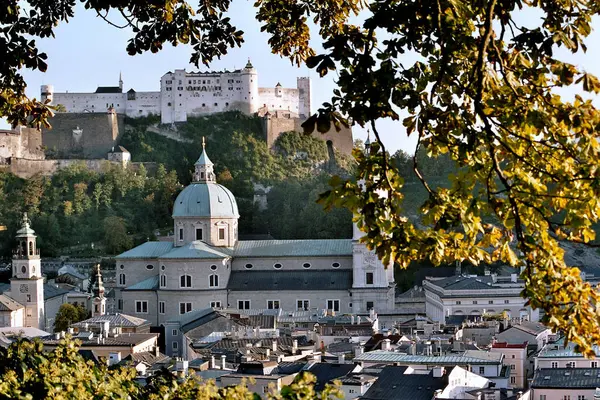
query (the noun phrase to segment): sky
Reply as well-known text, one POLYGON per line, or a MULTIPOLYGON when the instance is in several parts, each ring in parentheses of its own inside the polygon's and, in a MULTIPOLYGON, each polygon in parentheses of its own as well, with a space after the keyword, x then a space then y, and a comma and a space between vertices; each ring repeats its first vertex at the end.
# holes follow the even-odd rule
MULTIPOLYGON (((133 88, 137 91, 158 91, 160 87, 160 77, 168 71, 176 69, 199 70, 217 70, 242 68, 249 58, 258 71, 259 87, 273 87, 279 82, 285 87, 296 87, 296 76, 309 76, 312 80, 312 112, 316 110, 321 103, 329 100, 335 85, 333 73, 321 78, 307 68, 293 66, 290 61, 272 53, 267 43, 268 35, 260 32, 260 24, 254 19, 253 0, 234 0, 229 15, 237 28, 243 30, 245 41, 241 48, 230 49, 225 57, 212 63, 209 68, 202 66, 198 68, 188 63, 192 48, 181 45, 174 47, 168 44, 158 54, 146 53, 131 57, 125 52, 127 41, 131 36, 130 31, 114 28, 96 16, 94 12, 85 9, 78 3, 74 17, 67 23, 63 23, 55 29, 55 38, 38 40, 39 49, 48 54, 48 69, 46 73, 28 70, 22 71, 28 86, 27 96, 39 98, 40 85, 47 84, 54 85, 55 92, 93 92, 97 86, 117 86, 120 72, 124 82, 124 91, 133 88)), ((391 152, 401 149, 413 154, 416 142, 414 137, 407 137, 401 121, 384 120, 378 122, 377 127, 387 148, 391 152)), ((600 77, 600 19, 595 19, 593 25, 595 29, 588 41, 588 54, 577 55, 565 54, 564 59, 600 77)), ((365 139, 367 134, 365 129, 354 127, 354 139, 365 139)), ((519 17, 525 25, 537 18, 534 14, 521 13, 519 17)), ((318 41, 313 40, 313 46, 319 51, 318 41)), ((0 128, 7 126, 0 119, 0 128)))

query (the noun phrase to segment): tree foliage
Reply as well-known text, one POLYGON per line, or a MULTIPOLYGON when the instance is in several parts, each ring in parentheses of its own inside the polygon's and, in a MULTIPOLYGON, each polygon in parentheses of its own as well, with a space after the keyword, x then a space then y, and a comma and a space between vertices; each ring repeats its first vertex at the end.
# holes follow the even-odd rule
POLYGON ((57 332, 66 331, 73 324, 79 322, 88 318, 88 312, 82 305, 75 306, 69 303, 65 303, 60 306, 55 318, 54 323, 54 331, 57 332))
MULTIPOLYGON (((348 123, 370 126, 377 139, 367 155, 356 152, 357 172, 365 187, 345 178, 332 181, 334 188, 322 198, 327 205, 338 204, 360 212, 357 222, 366 233, 365 243, 383 258, 407 266, 412 260, 428 260, 435 264, 463 259, 475 264, 499 261, 524 268, 525 291, 531 306, 544 309, 546 321, 591 356, 591 344, 600 342, 600 299, 597 289, 583 281, 578 270, 565 264, 561 241, 589 244, 596 239, 592 226, 600 214, 600 175, 598 171, 600 115, 588 97, 600 91, 600 80, 556 55, 586 51, 585 39, 591 32, 591 18, 600 13, 600 2, 593 0, 442 0, 419 2, 396 0, 288 1, 256 0, 257 17, 273 51, 298 64, 305 62, 322 76, 336 70, 338 87, 329 101, 304 123, 306 131, 322 131, 348 123), (428 194, 419 225, 406 217, 402 204, 404 180, 387 156, 375 122, 382 118, 400 119, 399 110, 409 114, 402 121, 408 135, 417 135, 416 154, 422 149, 433 158, 446 153, 460 168, 446 186, 432 187, 422 173, 417 158, 413 158, 413 172, 428 194), (310 44, 309 20, 316 24, 323 51, 318 55, 310 44), (581 94, 565 100, 556 91, 571 87, 581 94), (529 12, 540 16, 521 24, 516 16, 529 12), (362 12, 359 24, 351 17, 362 12), (387 197, 377 196, 380 191, 389 193, 387 197)), ((127 48, 131 55, 144 50, 158 51, 164 42, 192 44, 194 52, 190 61, 207 63, 241 42, 241 35, 223 14, 231 4, 225 0, 205 1, 193 6, 185 1, 170 0, 160 4, 131 1, 83 1, 87 8, 104 16, 111 8, 120 11, 135 33, 127 48)), ((72 16, 75 2, 4 2, 6 12, 0 16, 1 27, 11 30, 1 68, 0 114, 16 124, 32 114, 32 123, 41 123, 47 111, 43 105, 30 102, 23 94, 25 84, 17 71, 21 66, 45 70, 45 59, 30 38, 51 36, 55 24, 72 16), (27 13, 21 12, 20 3, 30 5, 27 13)), ((65 210, 76 212, 74 205, 65 203, 65 210)))
MULTIPOLYGON (((180 399, 249 400, 261 399, 261 395, 249 391, 244 382, 240 385, 221 388, 216 386, 214 380, 202 381, 192 376, 177 378, 172 372, 165 369, 147 378, 145 385, 140 385, 135 381, 136 369, 127 367, 111 367, 84 360, 78 351, 79 342, 67 336, 53 351, 44 352, 42 342, 36 341, 19 340, 7 347, 0 347, 0 399, 87 399, 176 400, 180 399)), ((336 386, 328 385, 319 395, 314 391, 315 377, 307 372, 297 376, 292 384, 283 386, 280 392, 272 391, 265 396, 270 400, 322 399, 342 398, 341 392, 336 386)))

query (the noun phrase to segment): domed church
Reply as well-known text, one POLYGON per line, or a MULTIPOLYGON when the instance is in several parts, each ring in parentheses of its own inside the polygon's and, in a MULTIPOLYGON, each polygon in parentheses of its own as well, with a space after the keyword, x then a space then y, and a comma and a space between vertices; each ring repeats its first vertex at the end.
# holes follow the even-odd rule
POLYGON ((213 166, 203 145, 203 151, 196 163, 193 182, 178 195, 173 208, 174 242, 153 241, 145 243, 117 256, 117 304, 120 312, 145 318, 157 326, 177 315, 204 308, 270 309, 297 310, 325 309, 338 313, 368 314, 371 309, 378 311, 392 310, 394 306, 394 285, 393 268, 385 268, 375 254, 357 241, 362 234, 355 225, 353 239, 309 240, 238 240, 238 209, 234 195, 216 181, 213 166))

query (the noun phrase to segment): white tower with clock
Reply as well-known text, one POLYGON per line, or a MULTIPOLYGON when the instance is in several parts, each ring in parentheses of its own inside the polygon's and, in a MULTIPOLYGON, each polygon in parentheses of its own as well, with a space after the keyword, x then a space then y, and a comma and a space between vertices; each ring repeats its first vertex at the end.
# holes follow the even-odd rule
POLYGON ((29 327, 34 327, 43 330, 45 329, 44 300, 44 280, 41 274, 41 262, 39 250, 36 245, 36 238, 35 231, 30 228, 30 223, 26 212, 23 217, 22 226, 17 232, 16 238, 18 243, 16 248, 13 253, 12 265, 11 292, 10 297, 21 304, 25 307, 24 316, 24 326, 29 327))

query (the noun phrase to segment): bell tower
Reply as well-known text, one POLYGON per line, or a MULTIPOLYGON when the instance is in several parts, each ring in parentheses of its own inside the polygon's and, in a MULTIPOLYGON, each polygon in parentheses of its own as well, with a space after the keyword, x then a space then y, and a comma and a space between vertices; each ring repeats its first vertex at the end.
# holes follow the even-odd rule
POLYGON ((96 276, 96 280, 93 286, 93 296, 92 303, 93 303, 91 308, 92 312, 92 317, 105 315, 106 311, 106 306, 105 289, 103 285, 102 277, 100 269, 100 263, 95 266, 97 271, 96 276))
POLYGON ((44 330, 45 326, 44 297, 44 280, 41 274, 41 262, 39 250, 36 245, 36 237, 35 232, 30 226, 30 222, 25 212, 22 221, 22 227, 16 233, 17 247, 13 252, 12 262, 11 297, 25 307, 24 324, 27 327, 33 327, 44 330))
POLYGON ((205 139, 203 136, 202 141, 202 145, 203 149, 201 154, 199 158, 195 164, 195 170, 193 178, 193 182, 206 183, 213 183, 217 181, 214 174, 214 166, 212 162, 208 157, 206 153, 205 146, 205 139))

